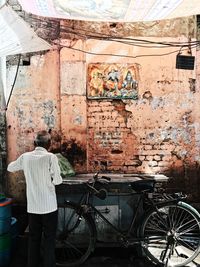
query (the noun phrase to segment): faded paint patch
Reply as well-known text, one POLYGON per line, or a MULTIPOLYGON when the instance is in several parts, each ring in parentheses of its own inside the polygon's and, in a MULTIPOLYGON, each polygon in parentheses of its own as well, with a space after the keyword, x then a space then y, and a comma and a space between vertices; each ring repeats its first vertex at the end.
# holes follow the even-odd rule
POLYGON ((189 80, 188 83, 189 81, 190 91, 194 93, 196 92, 196 79, 190 78, 189 77, 189 80))
POLYGON ((61 92, 62 94, 77 95, 86 95, 86 66, 84 62, 70 62, 66 61, 66 62, 61 61, 61 92))
POLYGON ((151 105, 152 109, 164 108, 163 107, 165 106, 164 99, 161 97, 153 97, 152 102, 151 100, 151 105))
POLYGON ((83 116, 81 115, 82 111, 77 107, 74 105, 73 104, 72 115, 72 120, 74 125, 82 125, 84 120, 83 116))
POLYGON ((49 128, 54 128, 56 123, 56 120, 54 114, 53 115, 54 109, 54 105, 53 101, 50 100, 42 103, 43 111, 43 116, 41 117, 44 121, 44 122, 48 127, 49 128))

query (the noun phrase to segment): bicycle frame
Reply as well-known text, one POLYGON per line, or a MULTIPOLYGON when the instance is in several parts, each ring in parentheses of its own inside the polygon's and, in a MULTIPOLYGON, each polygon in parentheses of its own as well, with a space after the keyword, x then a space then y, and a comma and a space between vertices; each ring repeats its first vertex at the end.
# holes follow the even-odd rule
MULTIPOLYGON (((134 230, 136 226, 136 219, 138 215, 140 207, 140 205, 145 201, 143 200, 148 200, 149 202, 149 208, 158 212, 158 208, 160 204, 160 203, 155 204, 148 196, 148 192, 141 192, 139 195, 139 199, 136 205, 136 208, 132 218, 131 217, 131 222, 129 228, 124 232, 118 227, 117 227, 110 222, 102 213, 102 212, 97 209, 94 205, 90 203, 90 199, 95 195, 89 191, 86 193, 84 193, 78 203, 75 203, 79 206, 82 207, 81 212, 86 213, 84 212, 91 214, 96 214, 108 225, 120 236, 122 242, 125 241, 127 247, 127 243, 132 244, 132 245, 138 243, 139 243, 145 240, 145 238, 140 238, 136 236, 133 235, 134 230)), ((177 197, 176 199, 163 201, 162 204, 172 204, 178 203, 179 199, 177 197)), ((130 193, 130 195, 133 195, 137 193, 135 193, 130 193)))
POLYGON ((125 235, 118 227, 117 227, 110 222, 98 209, 93 206, 94 205, 89 204, 90 209, 96 213, 100 218, 110 226, 119 234, 124 237, 132 236, 131 235, 131 231, 132 233, 135 223, 135 221, 137 217, 140 205, 141 201, 142 203, 143 197, 142 195, 141 195, 137 204, 137 207, 135 212, 131 220, 131 223, 125 235))
MULTIPOLYGON (((160 192, 152 181, 145 182, 137 181, 130 184, 132 191, 129 193, 124 193, 114 194, 117 196, 130 196, 139 195, 133 207, 133 215, 129 214, 128 220, 129 224, 128 229, 122 230, 123 227, 117 226, 108 219, 98 207, 93 202, 93 195, 103 200, 107 196, 107 192, 104 186, 98 189, 99 184, 95 183, 98 177, 91 183, 86 183, 87 189, 76 202, 67 201, 62 204, 60 212, 64 216, 63 224, 58 241, 60 246, 61 256, 61 261, 58 266, 68 267, 77 266, 85 261, 98 244, 97 233, 96 220, 95 216, 97 216, 116 233, 117 238, 115 242, 124 247, 128 247, 134 245, 140 245, 143 253, 156 264, 164 266, 168 266, 168 261, 175 267, 185 266, 195 258, 200 251, 200 214, 192 207, 182 200, 187 197, 179 193, 171 194, 167 194, 160 192)), ((109 239, 108 243, 113 244, 109 239)))

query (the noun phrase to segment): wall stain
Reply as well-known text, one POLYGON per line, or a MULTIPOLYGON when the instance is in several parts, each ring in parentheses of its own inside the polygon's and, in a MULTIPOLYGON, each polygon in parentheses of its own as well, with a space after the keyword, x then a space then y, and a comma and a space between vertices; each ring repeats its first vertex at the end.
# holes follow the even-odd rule
POLYGON ((65 141, 61 146, 61 151, 62 155, 66 157, 74 168, 75 167, 77 163, 79 165, 84 165, 86 161, 86 150, 81 147, 81 143, 80 145, 76 140, 77 139, 70 139, 72 140, 65 141))
POLYGON ((125 124, 127 124, 128 119, 132 116, 132 112, 131 112, 127 110, 126 109, 126 104, 122 101, 121 100, 119 101, 114 100, 113 103, 114 108, 124 119, 125 124))
POLYGON ((188 82, 189 82, 190 91, 194 93, 196 92, 196 79, 191 78, 190 77, 188 82))
POLYGON ((152 93, 150 91, 146 91, 143 95, 143 98, 146 99, 150 100, 150 102, 153 98, 152 93))
POLYGON ((42 105, 44 112, 44 116, 43 114, 42 118, 47 126, 49 127, 47 128, 54 128, 56 123, 56 121, 55 117, 53 113, 54 109, 54 105, 53 101, 49 101, 51 100, 44 102, 42 105))

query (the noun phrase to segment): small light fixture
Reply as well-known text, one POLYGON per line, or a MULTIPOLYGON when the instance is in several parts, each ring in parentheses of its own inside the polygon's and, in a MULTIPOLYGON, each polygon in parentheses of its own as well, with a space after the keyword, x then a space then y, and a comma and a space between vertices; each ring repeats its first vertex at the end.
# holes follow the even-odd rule
POLYGON ((178 54, 176 57, 176 69, 183 69, 190 70, 194 70, 194 65, 195 57, 193 56, 189 56, 178 54))

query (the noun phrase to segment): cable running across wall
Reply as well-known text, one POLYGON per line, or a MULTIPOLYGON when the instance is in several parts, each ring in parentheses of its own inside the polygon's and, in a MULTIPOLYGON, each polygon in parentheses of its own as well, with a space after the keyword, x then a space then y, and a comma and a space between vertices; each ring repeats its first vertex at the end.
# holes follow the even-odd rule
MULTIPOLYGON (((159 42, 142 39, 127 37, 116 36, 103 34, 100 32, 95 31, 90 31, 86 29, 76 28, 72 27, 68 27, 68 28, 61 25, 60 28, 60 33, 64 34, 64 33, 68 34, 72 34, 81 38, 86 39, 93 39, 107 41, 113 41, 123 43, 129 45, 139 46, 142 45, 142 47, 151 48, 158 48, 158 44, 161 49, 160 45, 164 47, 187 47, 190 45, 200 45, 200 41, 179 42, 159 42), (150 46, 150 44, 155 45, 157 46, 150 46)), ((43 29, 45 30, 54 29, 55 31, 55 27, 52 27, 51 23, 48 22, 50 21, 45 21, 38 18, 34 18, 41 23, 43 29)), ((56 30, 58 30, 57 27, 56 30)))

